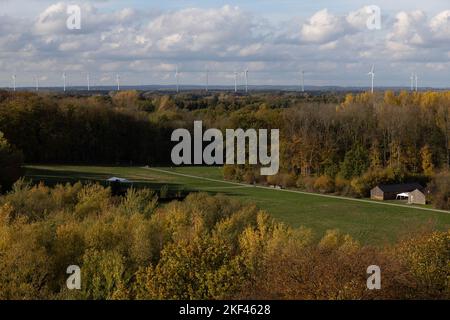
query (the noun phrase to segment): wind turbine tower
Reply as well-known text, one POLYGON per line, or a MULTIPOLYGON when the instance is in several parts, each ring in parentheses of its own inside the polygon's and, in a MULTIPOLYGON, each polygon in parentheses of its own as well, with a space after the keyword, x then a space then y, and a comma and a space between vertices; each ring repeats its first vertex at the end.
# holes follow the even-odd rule
POLYGON ((372 65, 372 69, 371 70, 368 74, 370 77, 371 75, 371 93, 374 93, 374 80, 375 76, 374 69, 374 65, 372 65))
POLYGON ((87 73, 87 90, 90 91, 90 75, 91 74, 87 73))
POLYGON ((116 74, 117 91, 120 91, 120 75, 118 74, 116 74))
POLYGON ((62 76, 63 80, 63 89, 65 93, 66 90, 66 74, 64 71, 62 76))
POLYGON ((418 76, 416 72, 415 77, 415 91, 418 92, 418 76))
POLYGON ((305 71, 303 70, 301 70, 301 88, 302 92, 305 92, 304 77, 304 75, 305 71))
POLYGON ((13 91, 16 91, 16 76, 15 72, 12 76, 13 86, 13 91))
POLYGON ((236 94, 237 90, 237 81, 238 73, 236 70, 234 73, 234 91, 236 94))
POLYGON ((410 80, 410 88, 411 92, 414 91, 414 82, 415 74, 413 73, 411 73, 410 80))
POLYGON ((176 66, 175 79, 176 77, 176 92, 179 93, 179 77, 178 66, 176 66))
POLYGON ((206 92, 208 92, 209 88, 209 71, 207 67, 206 70, 206 88, 205 86, 206 92))
POLYGON ((39 91, 39 79, 38 75, 35 75, 35 85, 36 91, 39 91))
POLYGON ((247 68, 245 71, 245 90, 247 94, 248 92, 248 72, 249 72, 247 68))

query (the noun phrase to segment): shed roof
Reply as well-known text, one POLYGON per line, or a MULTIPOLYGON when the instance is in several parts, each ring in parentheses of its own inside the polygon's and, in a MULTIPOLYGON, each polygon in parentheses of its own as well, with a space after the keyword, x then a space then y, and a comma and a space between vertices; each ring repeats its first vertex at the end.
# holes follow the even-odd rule
POLYGON ((399 193, 406 192, 410 192, 416 189, 421 190, 423 190, 423 187, 418 183, 406 183, 402 184, 390 184, 378 185, 379 188, 384 192, 395 192, 399 193))
POLYGON ((414 190, 409 193, 420 193, 424 195, 426 194, 421 190, 417 189, 414 190))

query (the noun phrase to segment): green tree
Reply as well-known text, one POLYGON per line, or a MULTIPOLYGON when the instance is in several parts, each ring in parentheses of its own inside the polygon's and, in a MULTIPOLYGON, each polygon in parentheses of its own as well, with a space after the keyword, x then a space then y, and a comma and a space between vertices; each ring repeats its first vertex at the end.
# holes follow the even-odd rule
POLYGON ((13 183, 21 177, 23 173, 22 168, 23 161, 23 157, 22 153, 9 143, 4 136, 2 132, 0 132, 0 190, 7 190, 11 187, 13 183))
POLYGON ((345 156, 344 160, 341 164, 341 173, 344 178, 349 179, 353 177, 358 177, 366 171, 369 166, 369 158, 366 150, 362 145, 358 145, 349 151, 348 151, 345 156))

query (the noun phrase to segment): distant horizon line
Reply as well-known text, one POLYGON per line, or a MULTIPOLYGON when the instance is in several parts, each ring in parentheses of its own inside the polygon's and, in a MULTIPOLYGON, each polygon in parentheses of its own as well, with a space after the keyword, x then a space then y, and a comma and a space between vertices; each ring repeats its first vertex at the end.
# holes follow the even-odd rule
MULTIPOLYGON (((135 89, 138 90, 142 90, 146 88, 151 89, 162 89, 172 91, 177 91, 176 84, 161 84, 139 85, 130 85, 120 84, 120 90, 117 90, 117 85, 109 84, 111 85, 91 85, 89 90, 86 85, 66 85, 66 91, 107 91, 123 91, 135 89)), ((370 91, 371 87, 369 86, 359 86, 317 85, 305 85, 305 91, 339 90, 340 91, 350 90, 365 91, 370 91)), ((303 92, 299 85, 250 85, 249 83, 248 88, 254 91, 263 90, 281 90, 303 92)), ((32 91, 36 92, 43 91, 64 91, 64 86, 40 86, 38 91, 35 86, 17 86, 15 91, 32 91)), ((207 91, 205 85, 193 84, 179 84, 179 91, 199 90, 203 91, 207 91)), ((412 91, 411 90, 410 86, 374 86, 375 91, 398 90, 412 91)), ((234 85, 208 85, 208 90, 229 91, 234 91, 234 85)), ((418 91, 435 90, 443 91, 450 90, 450 87, 428 86, 418 87, 418 91)), ((245 92, 245 85, 242 84, 237 86, 239 88, 238 92, 245 92)), ((13 87, 0 87, 0 90, 9 91, 13 91, 13 87)))

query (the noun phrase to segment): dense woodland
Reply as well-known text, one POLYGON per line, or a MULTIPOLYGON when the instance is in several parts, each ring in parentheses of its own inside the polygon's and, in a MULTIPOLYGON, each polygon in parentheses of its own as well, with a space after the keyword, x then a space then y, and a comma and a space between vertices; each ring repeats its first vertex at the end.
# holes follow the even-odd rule
POLYGON ((117 93, 92 95, 63 95, 55 93, 0 93, 0 182, 3 194, 0 198, 0 299, 290 299, 450 299, 450 232, 434 232, 432 227, 409 231, 409 237, 392 244, 375 247, 363 246, 349 236, 333 230, 318 236, 307 228, 294 229, 275 221, 257 207, 219 195, 191 194, 185 200, 161 204, 154 189, 128 190, 124 196, 113 196, 110 189, 97 185, 58 185, 52 188, 42 185, 31 185, 20 179, 22 163, 75 163, 139 165, 170 165, 171 135, 174 128, 192 128, 194 120, 203 120, 205 127, 224 128, 279 128, 281 140, 281 171, 277 176, 259 177, 257 168, 246 166, 225 166, 224 178, 242 181, 275 184, 321 192, 366 196, 369 188, 377 183, 413 180, 428 184, 435 207, 449 208, 450 184, 449 174, 450 92, 363 94, 349 95, 307 95, 292 93, 261 93, 242 97, 223 93, 202 94, 190 93, 175 95, 125 91, 117 93), (383 273, 383 290, 366 290, 367 265, 379 265, 383 273), (66 267, 75 264, 82 269, 82 290, 68 291, 66 287, 66 267))
POLYGON ((421 230, 409 230, 410 236, 395 244, 382 247, 363 247, 350 237, 335 230, 329 231, 317 242, 312 231, 304 228, 294 229, 275 221, 266 213, 249 204, 244 205, 228 197, 192 194, 182 202, 174 202, 158 207, 156 195, 149 189, 135 190, 130 188, 124 197, 111 197, 110 190, 97 185, 59 185, 51 189, 42 185, 31 186, 20 180, 10 193, 0 198, 0 299, 333 299, 450 299, 450 275, 450 233, 421 230), (81 267, 81 290, 69 291, 66 287, 66 267, 74 264, 81 267), (379 265, 382 271, 382 290, 367 290, 367 265, 379 265))
MULTIPOLYGON (((205 127, 224 129, 229 128, 280 129, 280 172, 277 176, 260 177, 255 166, 229 166, 224 169, 225 179, 295 187, 313 191, 364 197, 375 184, 416 181, 430 187, 429 199, 438 208, 450 208, 450 179, 448 173, 450 158, 450 92, 423 92, 419 93, 399 92, 345 94, 257 93, 249 95, 236 95, 224 93, 184 93, 173 95, 154 92, 121 91, 117 93, 84 95, 75 93, 66 95, 55 93, 0 93, 0 130, 11 146, 22 152, 26 163, 75 163, 141 165, 171 165, 170 154, 173 145, 170 141, 171 132, 178 127, 192 129, 194 120, 203 120, 205 127)), ((11 182, 6 182, 3 189, 7 189, 11 182)))

